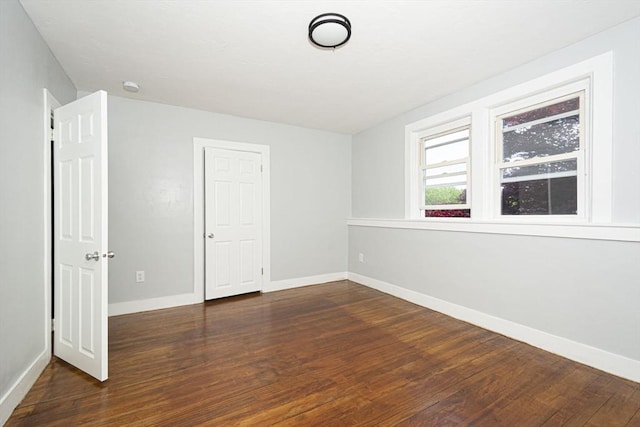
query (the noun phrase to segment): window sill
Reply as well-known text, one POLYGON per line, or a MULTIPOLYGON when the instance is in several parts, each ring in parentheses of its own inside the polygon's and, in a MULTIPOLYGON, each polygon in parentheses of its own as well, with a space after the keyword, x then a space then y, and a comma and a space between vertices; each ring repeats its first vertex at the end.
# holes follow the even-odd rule
POLYGON ((573 223, 531 223, 496 221, 475 221, 463 218, 431 219, 389 219, 367 218, 351 218, 347 220, 347 226, 353 226, 410 229, 478 233, 537 236, 579 239, 640 242, 640 225, 577 224, 573 223))

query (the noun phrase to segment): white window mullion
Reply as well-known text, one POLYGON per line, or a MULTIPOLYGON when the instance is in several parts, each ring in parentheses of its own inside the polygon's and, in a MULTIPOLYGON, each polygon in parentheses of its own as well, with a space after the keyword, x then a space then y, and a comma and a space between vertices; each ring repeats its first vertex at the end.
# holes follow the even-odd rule
POLYGON ((449 183, 429 184, 425 184, 426 189, 431 188, 452 187, 461 186, 466 186, 467 182, 465 181, 458 181, 449 183))
MULTIPOLYGON (((586 172, 588 168, 585 163, 585 150, 581 150, 578 154, 576 159, 578 166, 576 173, 577 175, 577 191, 578 195, 577 204, 577 216, 580 218, 589 220, 587 207, 589 201, 587 191, 587 179, 586 172)), ((581 145, 582 143, 582 137, 581 139, 581 145)))
POLYGON ((425 167, 427 169, 439 168, 449 166, 467 163, 468 159, 468 157, 464 157, 466 158, 457 159, 449 161, 445 161, 437 163, 427 163, 425 167))
POLYGON ((501 183, 519 182, 532 181, 538 180, 559 178, 576 176, 578 175, 577 171, 565 171, 561 172, 557 172, 540 174, 532 175, 526 175, 514 177, 505 178, 501 178, 501 183))
POLYGON ((458 204, 454 205, 426 205, 421 208, 424 210, 459 210, 470 209, 470 205, 468 204, 458 204))
POLYGON ((545 123, 564 118, 579 115, 580 110, 574 110, 566 112, 527 122, 516 125, 505 127, 502 130, 503 133, 509 132, 533 126, 539 124, 545 123))
MULTIPOLYGON (((464 138, 459 138, 451 140, 444 142, 429 144, 424 144, 424 148, 427 149, 437 148, 443 146, 465 141, 469 138, 465 137, 462 137, 464 138)), ((446 136, 450 132, 446 132, 442 134, 442 136, 446 136)), ((455 130, 451 132, 455 134, 455 130)), ((432 140, 433 137, 428 138, 432 140)), ((459 129, 462 130, 464 129, 459 129)))
POLYGON ((436 175, 433 175, 425 176, 425 181, 427 181, 436 179, 445 178, 457 176, 467 176, 467 171, 463 171, 459 172, 447 172, 436 175))
POLYGON ((489 110, 485 108, 480 108, 472 112, 470 157, 468 163, 469 181, 467 190, 468 194, 468 200, 473 207, 471 214, 472 220, 489 220, 492 214, 493 186, 489 184, 492 182, 491 177, 493 170, 493 158, 492 156, 495 145, 485 143, 490 140, 492 122, 489 117, 489 110))
POLYGON ((498 162, 498 167, 501 169, 516 167, 523 167, 536 165, 540 164, 551 163, 556 163, 561 161, 577 159, 579 151, 574 151, 572 152, 549 156, 544 156, 534 157, 529 159, 506 162, 498 162))

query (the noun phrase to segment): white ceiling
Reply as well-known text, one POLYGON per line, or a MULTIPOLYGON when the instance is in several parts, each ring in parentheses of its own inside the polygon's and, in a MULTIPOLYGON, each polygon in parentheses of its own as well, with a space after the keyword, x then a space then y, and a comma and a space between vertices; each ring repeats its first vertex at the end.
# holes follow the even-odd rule
POLYGON ((114 95, 351 134, 356 133, 384 120, 570 44, 640 14, 640 0, 447 0, 401 1, 150 0, 21 0, 21 3, 77 88, 88 92, 103 89, 114 95), (307 39, 308 25, 313 16, 331 11, 346 15, 353 25, 352 39, 336 51, 315 49, 307 39), (140 84, 140 93, 132 94, 122 91, 123 80, 133 80, 140 84))

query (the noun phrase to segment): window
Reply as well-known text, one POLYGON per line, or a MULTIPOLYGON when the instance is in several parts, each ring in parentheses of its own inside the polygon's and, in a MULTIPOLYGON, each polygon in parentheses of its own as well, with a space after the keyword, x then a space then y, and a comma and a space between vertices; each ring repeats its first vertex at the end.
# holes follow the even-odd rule
POLYGON ((500 215, 582 215, 581 209, 583 205, 581 190, 583 185, 584 167, 583 155, 584 149, 584 92, 580 92, 498 116, 496 122, 499 186, 500 215))
POLYGON ((422 137, 420 144, 420 171, 422 178, 421 193, 422 201, 421 208, 425 213, 425 217, 470 217, 470 205, 467 198, 469 179, 469 153, 470 127, 466 126, 441 133, 422 137))
POLYGON ((612 111, 613 107, 613 54, 609 52, 408 124, 405 128, 405 219, 426 219, 434 228, 457 229, 485 229, 490 223, 493 230, 511 229, 526 234, 533 231, 532 226, 567 224, 611 224, 613 203, 612 111), (466 220, 429 221, 442 216, 450 217, 463 216, 466 220))

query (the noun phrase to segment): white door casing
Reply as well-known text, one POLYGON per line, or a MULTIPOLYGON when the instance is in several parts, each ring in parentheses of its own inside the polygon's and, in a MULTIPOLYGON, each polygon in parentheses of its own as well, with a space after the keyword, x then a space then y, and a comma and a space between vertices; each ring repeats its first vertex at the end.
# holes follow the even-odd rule
POLYGON ((108 247, 107 106, 107 93, 100 91, 55 109, 54 151, 54 297, 56 325, 54 339, 54 354, 101 381, 108 378, 108 308, 108 276, 107 255, 108 247))
POLYGON ((204 151, 205 184, 205 300, 258 291, 262 289, 262 233, 263 227, 262 202, 262 162, 261 153, 206 147, 204 151))

